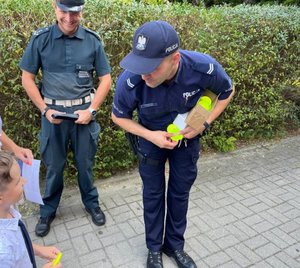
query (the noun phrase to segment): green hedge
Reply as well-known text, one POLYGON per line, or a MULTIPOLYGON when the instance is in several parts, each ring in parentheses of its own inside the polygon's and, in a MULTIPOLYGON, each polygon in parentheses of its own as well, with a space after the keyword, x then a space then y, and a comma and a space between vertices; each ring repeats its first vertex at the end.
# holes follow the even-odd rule
MULTIPOLYGON (((286 90, 299 91, 300 41, 300 15, 299 8, 278 6, 257 6, 215 7, 208 10, 183 4, 149 5, 128 0, 116 1, 91 0, 85 5, 83 25, 95 30, 101 36, 113 70, 112 74, 114 81, 121 70, 118 64, 124 55, 130 50, 132 36, 136 28, 146 21, 160 19, 166 20, 175 26, 181 37, 182 48, 209 53, 221 63, 235 82, 237 92, 233 101, 226 111, 215 123, 210 134, 203 138, 203 149, 212 147, 222 151, 227 151, 234 148, 236 140, 276 137, 285 133, 286 127, 298 127, 299 105, 290 98, 288 100, 284 98, 286 90)), ((40 114, 29 99, 22 88, 18 63, 33 31, 54 22, 55 18, 50 1, 30 0, 0 0, 0 51, 1 55, 0 70, 0 110, 9 134, 20 144, 32 148, 38 158, 38 135, 40 123, 40 114)), ((135 162, 122 131, 112 123, 110 116, 112 99, 114 91, 114 86, 97 116, 102 126, 101 140, 95 163, 96 177, 106 177, 117 171, 132 167, 135 162)), ((74 166, 71 160, 67 173, 72 179, 75 173, 74 166)))

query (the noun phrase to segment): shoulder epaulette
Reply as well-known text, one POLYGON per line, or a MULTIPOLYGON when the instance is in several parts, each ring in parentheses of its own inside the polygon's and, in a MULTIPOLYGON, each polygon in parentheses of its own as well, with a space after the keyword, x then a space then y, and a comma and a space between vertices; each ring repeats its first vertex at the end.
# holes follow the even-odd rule
POLYGON ((87 28, 83 27, 84 30, 94 35, 97 39, 101 41, 101 39, 99 35, 94 31, 87 28))
POLYGON ((38 37, 36 36, 40 36, 40 35, 50 31, 50 27, 49 26, 47 27, 41 28, 37 30, 33 33, 33 36, 38 37))
POLYGON ((129 90, 131 90, 135 88, 139 85, 142 80, 141 76, 139 75, 133 74, 127 78, 126 81, 126 88, 129 90))
POLYGON ((217 70, 217 65, 212 63, 201 63, 195 62, 194 64, 193 62, 192 68, 196 71, 210 75, 215 75, 215 74, 217 70))

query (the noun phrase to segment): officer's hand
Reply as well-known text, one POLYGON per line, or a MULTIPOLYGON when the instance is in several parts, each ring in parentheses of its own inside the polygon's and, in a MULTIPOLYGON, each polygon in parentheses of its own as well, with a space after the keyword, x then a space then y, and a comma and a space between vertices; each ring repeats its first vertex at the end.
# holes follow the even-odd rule
POLYGON ((53 109, 49 109, 46 113, 46 117, 50 123, 54 124, 58 124, 62 123, 63 120, 61 119, 56 119, 51 116, 54 114, 62 114, 64 113, 53 109))
POLYGON ((89 124, 93 117, 91 113, 88 109, 84 109, 86 110, 78 110, 73 113, 80 115, 79 116, 79 118, 74 122, 77 124, 89 124))
POLYGON ((173 134, 165 132, 166 131, 152 131, 151 135, 149 138, 150 141, 156 145, 161 148, 169 149, 173 149, 177 146, 178 142, 179 141, 173 141, 171 140, 171 136, 173 136, 173 134))
POLYGON ((202 134, 203 130, 204 132, 205 127, 203 124, 203 128, 202 128, 198 131, 193 128, 189 126, 187 126, 182 130, 180 131, 180 135, 181 134, 187 139, 191 139, 198 135, 198 134, 202 134))

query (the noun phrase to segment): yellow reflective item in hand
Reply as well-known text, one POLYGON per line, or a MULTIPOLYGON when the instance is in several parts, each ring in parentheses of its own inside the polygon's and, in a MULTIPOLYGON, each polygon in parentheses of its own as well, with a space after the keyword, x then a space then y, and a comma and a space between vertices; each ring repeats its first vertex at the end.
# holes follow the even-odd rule
POLYGON ((170 138, 174 141, 178 141, 182 139, 183 139, 183 135, 177 133, 181 132, 180 131, 180 130, 175 124, 170 124, 169 126, 168 124, 167 131, 169 133, 173 134, 177 134, 179 135, 175 135, 170 138))
POLYGON ((60 253, 58 253, 56 258, 53 260, 52 265, 55 266, 59 264, 62 256, 62 255, 61 251, 60 253))
POLYGON ((210 97, 206 96, 201 96, 197 103, 197 105, 198 105, 202 106, 205 110, 210 111, 212 108, 212 101, 210 97))

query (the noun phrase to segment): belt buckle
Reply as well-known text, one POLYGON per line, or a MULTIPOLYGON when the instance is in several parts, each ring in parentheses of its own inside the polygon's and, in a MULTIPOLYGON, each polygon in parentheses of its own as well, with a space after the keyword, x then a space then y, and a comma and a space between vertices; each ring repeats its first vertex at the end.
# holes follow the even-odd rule
POLYGON ((75 100, 71 100, 72 106, 81 105, 82 103, 82 99, 73 99, 75 100))
POLYGON ((65 100, 65 105, 63 106, 68 107, 72 107, 72 100, 65 100))

